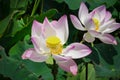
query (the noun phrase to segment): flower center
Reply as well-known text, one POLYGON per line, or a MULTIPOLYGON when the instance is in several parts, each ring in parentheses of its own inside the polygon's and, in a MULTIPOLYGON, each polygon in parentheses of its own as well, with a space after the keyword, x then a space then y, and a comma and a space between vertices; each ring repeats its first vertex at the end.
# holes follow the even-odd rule
POLYGON ((46 44, 48 48, 50 48, 51 53, 55 54, 59 54, 62 53, 63 46, 62 45, 60 42, 61 42, 59 38, 55 36, 50 36, 52 37, 48 37, 46 40, 46 44))
POLYGON ((99 30, 99 26, 100 24, 98 19, 94 18, 92 18, 93 21, 95 25, 95 30, 98 31, 99 30))

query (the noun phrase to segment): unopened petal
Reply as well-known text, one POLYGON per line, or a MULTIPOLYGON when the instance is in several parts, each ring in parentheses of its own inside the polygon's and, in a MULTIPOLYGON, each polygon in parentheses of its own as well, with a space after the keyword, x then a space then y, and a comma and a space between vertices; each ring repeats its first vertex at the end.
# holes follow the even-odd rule
POLYGON ((33 49, 35 48, 31 48, 27 50, 23 53, 22 58, 23 59, 29 59, 35 62, 44 62, 48 57, 49 56, 43 55, 42 55, 38 53, 33 49))
POLYGON ((73 24, 76 29, 84 31, 85 30, 86 30, 82 25, 77 17, 73 15, 70 15, 71 20, 73 24))
POLYGON ((73 43, 68 46, 66 48, 63 54, 64 56, 71 57, 75 59, 82 58, 90 54, 91 53, 91 49, 85 45, 80 43, 73 43))
POLYGON ((53 55, 53 56, 56 61, 56 62, 59 66, 61 68, 65 71, 68 72, 73 73, 71 74, 76 75, 78 70, 77 64, 69 57, 65 57, 58 55, 53 55))

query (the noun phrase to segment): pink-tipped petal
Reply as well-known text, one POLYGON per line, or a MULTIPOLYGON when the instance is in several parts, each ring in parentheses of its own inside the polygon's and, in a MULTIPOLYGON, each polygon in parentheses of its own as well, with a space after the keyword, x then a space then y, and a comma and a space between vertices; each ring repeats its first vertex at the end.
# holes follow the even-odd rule
POLYGON ((95 39, 91 34, 87 32, 87 33, 84 34, 83 39, 88 42, 93 42, 95 39))
POLYGON ((59 22, 55 21, 52 21, 51 23, 56 32, 57 38, 58 36, 61 40, 62 44, 65 44, 68 38, 69 33, 68 26, 67 16, 65 15, 64 15, 57 21, 59 22))
POLYGON ((79 30, 85 31, 86 30, 82 25, 76 16, 72 15, 70 15, 71 20, 75 28, 79 30))
POLYGON ((83 25, 84 24, 85 25, 87 17, 88 17, 88 9, 84 3, 82 2, 80 6, 79 13, 78 14, 79 18, 83 25))
POLYGON ((22 58, 23 59, 29 59, 35 62, 44 62, 48 57, 44 55, 42 55, 38 53, 32 48, 31 48, 27 50, 23 53, 22 58))
POLYGON ((33 21, 32 30, 32 36, 40 36, 42 32, 42 24, 35 20, 33 21))
POLYGON ((112 44, 117 45, 117 42, 113 36, 109 34, 104 34, 99 37, 98 38, 104 43, 108 44, 112 44))
POLYGON ((63 55, 69 57, 71 57, 75 59, 82 58, 90 54, 91 53, 91 49, 85 45, 83 44, 77 43, 73 43, 69 45, 69 47, 68 45, 64 51, 63 55))
POLYGON ((68 72, 73 73, 71 74, 76 75, 78 70, 77 64, 69 57, 65 57, 58 55, 53 55, 53 56, 56 61, 56 62, 59 66, 61 68, 65 71, 68 72))
POLYGON ((103 32, 104 33, 109 33, 113 32, 118 29, 120 28, 120 23, 114 23, 110 25, 108 25, 110 26, 106 28, 103 32))
POLYGON ((43 23, 43 33, 45 38, 49 37, 50 36, 55 36, 56 34, 56 33, 52 26, 48 20, 47 17, 46 17, 43 23))

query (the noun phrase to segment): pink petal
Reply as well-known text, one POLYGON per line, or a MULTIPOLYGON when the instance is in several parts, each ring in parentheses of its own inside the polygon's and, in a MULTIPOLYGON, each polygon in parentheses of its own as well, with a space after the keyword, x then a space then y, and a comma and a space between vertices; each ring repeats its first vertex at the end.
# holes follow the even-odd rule
POLYGON ((46 17, 43 23, 43 28, 44 32, 43 33, 45 38, 49 37, 50 36, 55 36, 56 34, 56 33, 52 26, 48 20, 46 17))
POLYGON ((56 62, 59 66, 61 68, 67 72, 70 72, 74 75, 76 75, 78 70, 77 64, 69 57, 65 57, 58 55, 53 55, 53 56, 56 61, 56 62))
POLYGON ((95 39, 91 34, 87 32, 87 33, 84 34, 83 39, 88 42, 93 42, 95 39))
POLYGON ((101 32, 99 32, 92 30, 90 30, 88 31, 90 35, 94 37, 98 37, 101 36, 101 32))
POLYGON ((114 23, 110 25, 105 29, 103 29, 105 30, 101 32, 105 33, 109 33, 113 32, 118 29, 120 28, 120 23, 114 23))
POLYGON ((109 34, 104 34, 99 32, 93 31, 92 30, 88 32, 92 35, 92 36, 97 38, 101 40, 103 42, 107 44, 115 44, 116 46, 117 43, 114 37, 109 34))
POLYGON ((95 29, 95 25, 93 21, 89 16, 88 19, 86 21, 85 28, 88 30, 94 30, 95 29))
POLYGON ((103 22, 104 19, 106 15, 106 8, 103 4, 102 6, 96 8, 89 14, 92 15, 93 15, 93 17, 98 19, 99 20, 101 21, 99 22, 103 22))
POLYGON ((107 10, 105 18, 105 22, 111 19, 112 16, 110 12, 108 11, 107 10))
POLYGON ((70 15, 71 20, 75 28, 79 30, 85 31, 86 30, 82 25, 76 16, 72 15, 70 15))
POLYGON ((68 38, 69 33, 68 28, 68 24, 67 17, 68 16, 64 15, 57 21, 52 21, 51 23, 53 27, 56 32, 57 38, 58 36, 61 40, 62 44, 65 44, 68 38))
POLYGON ((88 14, 88 9, 84 3, 82 2, 80 6, 79 12, 78 15, 83 25, 84 23, 84 26, 86 22, 85 22, 87 18, 88 14))
POLYGON ((42 32, 42 24, 35 20, 33 21, 32 30, 32 36, 40 36, 42 32))
POLYGON ((116 20, 112 19, 108 21, 103 24, 104 25, 99 26, 99 32, 102 32, 114 23, 116 22, 114 21, 116 20))
MULTIPOLYGON (((23 53, 22 58, 23 59, 29 59, 35 62, 41 62, 45 61, 48 57, 49 56, 43 55, 42 55, 38 53, 32 48, 31 48, 27 50, 23 53)), ((40 53, 41 53, 41 52, 40 51, 40 53)))
POLYGON ((101 6, 100 6, 94 9, 90 14, 95 13, 93 12, 98 12, 99 10, 99 12, 104 10, 105 9, 106 11, 106 7, 103 5, 101 6))
POLYGON ((31 37, 31 40, 34 46, 34 49, 38 52, 42 51, 40 49, 40 42, 38 37, 31 37))
POLYGON ((41 36, 37 37, 31 37, 31 40, 33 44, 35 49, 38 53, 42 50, 48 52, 49 52, 49 50, 47 46, 46 48, 46 43, 44 38, 41 36))
POLYGON ((117 42, 114 37, 109 34, 104 34, 100 36, 99 39, 104 43, 108 44, 112 44, 117 45, 117 42))
POLYGON ((85 45, 83 44, 77 43, 73 43, 68 46, 66 48, 63 54, 65 56, 71 57, 75 59, 81 58, 86 56, 90 54, 91 53, 91 49, 85 45))
POLYGON ((109 34, 103 34, 99 32, 93 31, 92 30, 88 32, 94 37, 95 37, 99 39, 104 43, 109 44, 113 44, 117 45, 117 43, 114 37, 109 34))
POLYGON ((101 22, 101 18, 100 13, 96 12, 95 11, 93 15, 92 13, 93 17, 91 18, 94 18, 98 20, 99 20, 100 24, 101 22))

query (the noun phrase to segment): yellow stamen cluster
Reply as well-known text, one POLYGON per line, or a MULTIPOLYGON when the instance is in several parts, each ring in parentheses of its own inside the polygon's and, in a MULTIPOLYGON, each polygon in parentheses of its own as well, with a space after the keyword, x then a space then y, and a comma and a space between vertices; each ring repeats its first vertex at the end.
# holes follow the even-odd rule
POLYGON ((63 52, 62 51, 63 47, 59 38, 55 36, 50 36, 52 37, 48 37, 46 40, 46 44, 48 48, 50 48, 51 53, 55 54, 59 54, 63 52))
POLYGON ((95 30, 98 31, 99 30, 99 26, 100 24, 98 19, 94 18, 92 18, 93 21, 95 25, 95 30))

